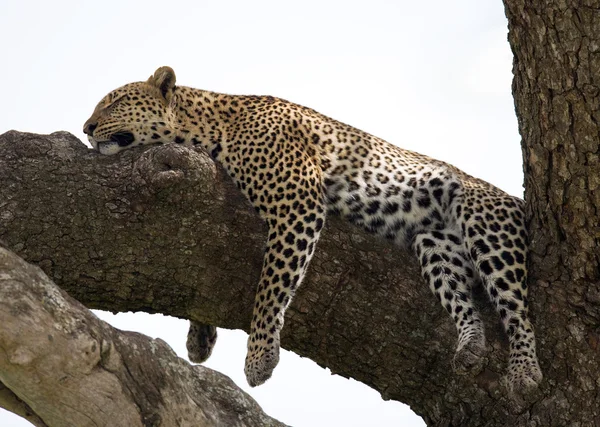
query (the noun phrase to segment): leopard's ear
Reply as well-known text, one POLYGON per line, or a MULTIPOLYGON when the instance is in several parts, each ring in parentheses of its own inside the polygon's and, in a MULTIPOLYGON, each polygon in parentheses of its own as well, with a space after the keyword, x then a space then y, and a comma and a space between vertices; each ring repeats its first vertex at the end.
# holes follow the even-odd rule
POLYGON ((153 76, 148 79, 147 83, 159 89, 163 96, 167 99, 169 99, 173 89, 174 89, 176 79, 174 71, 171 67, 166 66, 162 66, 156 70, 153 76))

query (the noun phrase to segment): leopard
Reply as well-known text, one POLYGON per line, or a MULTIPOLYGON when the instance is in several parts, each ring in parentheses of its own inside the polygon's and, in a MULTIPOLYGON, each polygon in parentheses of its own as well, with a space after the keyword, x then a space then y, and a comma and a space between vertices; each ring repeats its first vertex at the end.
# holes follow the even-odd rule
MULTIPOLYGON (((200 147, 221 165, 265 222, 268 230, 261 273, 256 290, 244 369, 247 381, 254 388, 270 378, 279 361, 280 337, 286 311, 305 276, 328 215, 337 215, 368 232, 391 242, 402 250, 412 251, 418 261, 423 279, 455 324, 458 338, 452 365, 458 374, 480 369, 486 353, 485 333, 480 311, 474 303, 474 289, 478 285, 494 307, 508 339, 508 365, 504 380, 511 391, 529 391, 537 388, 543 377, 536 352, 535 334, 529 315, 527 264, 528 239, 523 201, 480 179, 471 176, 451 164, 402 148, 303 106, 273 96, 231 95, 177 85, 173 68, 161 66, 145 81, 129 83, 110 92, 99 103, 82 128, 94 150, 104 155, 112 155, 135 146, 170 143, 200 147)), ((217 339, 217 328, 192 320, 186 343, 189 360, 201 364, 209 357, 217 339)))

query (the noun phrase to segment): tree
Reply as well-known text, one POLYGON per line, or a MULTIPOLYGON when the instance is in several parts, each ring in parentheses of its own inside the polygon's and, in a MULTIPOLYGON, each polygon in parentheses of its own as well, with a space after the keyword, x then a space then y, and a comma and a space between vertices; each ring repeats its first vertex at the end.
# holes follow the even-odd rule
MULTIPOLYGON (((456 339, 453 325, 423 285, 412 257, 335 219, 330 220, 306 279, 289 311, 282 337, 283 346, 331 368, 334 372, 357 379, 381 392, 383 397, 406 402, 431 425, 533 425, 544 426, 598 424, 600 281, 600 173, 597 129, 599 5, 594 2, 535 0, 505 0, 510 42, 515 56, 513 89, 523 145, 531 251, 530 269, 531 307, 545 379, 539 391, 524 401, 510 401, 504 394, 499 381, 506 365, 506 343, 495 316, 483 300, 490 353, 483 372, 474 377, 458 377, 449 370, 456 339)), ((57 284, 88 306, 115 311, 140 310, 170 314, 231 328, 248 327, 255 282, 261 265, 261 250, 265 237, 262 223, 222 172, 202 152, 171 146, 130 151, 108 159, 89 153, 76 139, 62 132, 48 137, 12 133, 0 137, 0 237, 9 249, 41 267, 57 284)))

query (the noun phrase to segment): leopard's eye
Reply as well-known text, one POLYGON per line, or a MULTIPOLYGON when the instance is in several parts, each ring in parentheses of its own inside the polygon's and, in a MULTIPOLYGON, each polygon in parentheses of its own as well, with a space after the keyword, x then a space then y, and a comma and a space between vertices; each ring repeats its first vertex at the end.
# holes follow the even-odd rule
POLYGON ((127 97, 127 94, 111 94, 107 95, 103 103, 103 108, 108 108, 112 106, 117 102, 126 97, 127 97))

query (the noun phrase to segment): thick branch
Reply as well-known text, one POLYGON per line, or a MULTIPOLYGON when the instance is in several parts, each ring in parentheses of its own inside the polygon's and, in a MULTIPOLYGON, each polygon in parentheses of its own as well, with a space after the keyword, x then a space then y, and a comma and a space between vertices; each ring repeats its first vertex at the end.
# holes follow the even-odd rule
MULTIPOLYGON (((10 132, 0 137, 0 237, 22 257, 41 266, 61 287, 88 306, 113 311, 140 310, 199 320, 221 327, 243 329, 249 326, 255 286, 262 263, 262 252, 266 236, 263 223, 227 177, 202 151, 172 145, 127 151, 114 157, 103 157, 91 151, 70 134, 60 132, 47 136, 10 132)), ((495 315, 487 316, 487 335, 491 350, 488 364, 478 377, 460 377, 452 373, 451 364, 457 338, 452 322, 423 283, 413 257, 332 217, 323 235, 305 281, 288 312, 281 340, 284 347, 330 368, 334 372, 361 381, 379 391, 384 398, 406 402, 430 424, 477 425, 490 417, 526 422, 527 414, 509 415, 514 409, 498 390, 506 361, 505 343, 495 315)))
POLYGON ((146 426, 150 425, 181 426, 278 426, 282 424, 266 416, 255 401, 233 384, 229 378, 207 368, 191 365, 181 359, 161 340, 154 340, 140 334, 120 331, 99 320, 94 314, 53 284, 41 270, 25 262, 5 249, 0 250, 0 380, 20 398, 11 403, 9 399, 0 399, 1 404, 21 415, 25 402, 36 415, 28 418, 40 425, 61 426, 67 425, 86 426, 109 425, 146 426))

